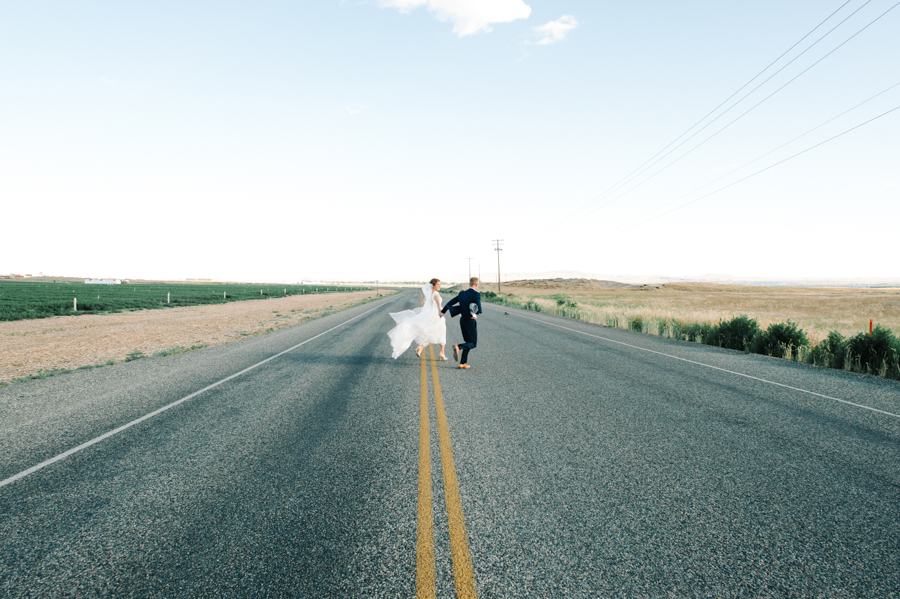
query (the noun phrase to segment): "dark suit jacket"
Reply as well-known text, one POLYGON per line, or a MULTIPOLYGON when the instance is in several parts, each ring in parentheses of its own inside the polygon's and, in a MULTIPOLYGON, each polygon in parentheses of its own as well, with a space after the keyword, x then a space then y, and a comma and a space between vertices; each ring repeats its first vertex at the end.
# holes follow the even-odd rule
POLYGON ((471 320, 473 317, 469 307, 471 303, 477 303, 477 310, 474 314, 480 314, 482 311, 480 296, 479 292, 471 288, 469 288, 448 301, 441 311, 446 313, 449 309, 452 318, 458 314, 465 320, 471 320))

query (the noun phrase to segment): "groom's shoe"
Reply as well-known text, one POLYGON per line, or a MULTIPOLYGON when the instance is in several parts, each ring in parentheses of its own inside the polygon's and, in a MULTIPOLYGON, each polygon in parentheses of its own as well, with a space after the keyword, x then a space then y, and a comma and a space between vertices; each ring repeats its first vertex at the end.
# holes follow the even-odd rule
POLYGON ((467 364, 461 364, 457 367, 460 369, 470 369, 470 366, 467 364))
POLYGON ((455 361, 459 362, 460 358, 460 352, 458 344, 453 346, 454 350, 454 357, 455 361))

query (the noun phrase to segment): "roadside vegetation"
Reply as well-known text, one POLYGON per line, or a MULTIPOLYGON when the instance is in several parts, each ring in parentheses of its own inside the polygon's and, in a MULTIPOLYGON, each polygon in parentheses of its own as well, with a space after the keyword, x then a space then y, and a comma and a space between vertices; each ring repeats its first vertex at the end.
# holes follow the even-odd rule
MULTIPOLYGON (((123 354, 120 349, 115 349, 116 354, 109 357, 110 348, 102 342, 109 331, 114 330, 127 337, 135 324, 123 326, 121 317, 112 316, 108 318, 118 319, 118 324, 94 324, 83 327, 84 334, 68 341, 59 343, 44 335, 67 334, 75 330, 81 331, 80 319, 71 321, 63 327, 48 322, 32 321, 6 323, 4 327, 31 327, 38 330, 18 332, 0 332, 1 337, 32 339, 40 347, 38 356, 13 341, 4 347, 5 352, 0 352, 0 387, 65 374, 149 358, 163 358, 272 332, 380 299, 383 294, 349 300, 339 298, 309 298, 320 307, 284 310, 269 310, 262 306, 262 311, 272 316, 253 322, 243 322, 205 333, 197 331, 197 323, 232 322, 225 318, 208 316, 186 321, 177 319, 176 312, 166 312, 146 315, 149 320, 138 320, 154 327, 171 320, 167 345, 160 345, 159 340, 149 343, 141 339, 132 339, 142 347, 123 354), (185 343, 186 338, 194 341, 185 343), (93 356, 93 362, 86 356, 93 356)), ((261 312, 258 308, 250 317, 255 320, 261 312)), ((384 294, 394 294, 396 290, 386 290, 384 294)), ((277 306, 284 303, 275 301, 270 306, 277 306)), ((246 308, 251 311, 256 302, 246 308)), ((227 310, 233 307, 222 307, 227 310)))
POLYGON ((833 330, 823 339, 816 343, 810 341, 805 332, 795 323, 789 320, 762 328, 757 320, 746 315, 741 315, 715 322, 686 322, 677 318, 630 313, 624 305, 617 310, 601 310, 589 304, 582 304, 562 296, 520 297, 486 291, 481 294, 484 300, 495 304, 555 315, 666 338, 682 340, 786 359, 818 366, 874 375, 900 381, 900 340, 891 330, 880 325, 875 325, 870 336, 868 330, 849 337, 833 330))
POLYGON ((100 285, 80 283, 72 283, 1 281, 0 286, 0 321, 11 321, 67 315, 97 314, 146 309, 159 309, 183 306, 218 304, 239 301, 314 294, 358 291, 369 288, 355 287, 303 285, 183 284, 128 283, 117 285, 100 285))
POLYGON ((0 387, 5 386, 11 383, 19 383, 34 380, 39 380, 62 374, 85 370, 89 370, 105 366, 115 365, 116 361, 111 359, 106 362, 101 364, 97 364, 85 365, 70 369, 68 368, 56 369, 39 369, 36 373, 26 376, 13 378, 10 382, 0 381, 0 387))

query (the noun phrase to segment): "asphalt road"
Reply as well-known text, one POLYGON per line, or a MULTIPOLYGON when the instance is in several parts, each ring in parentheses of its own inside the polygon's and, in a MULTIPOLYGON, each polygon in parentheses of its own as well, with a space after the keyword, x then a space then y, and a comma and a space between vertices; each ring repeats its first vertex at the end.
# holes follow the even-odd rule
MULTIPOLYGON (((0 597, 426 597, 543 597, 900 597, 900 383, 658 338, 489 305, 479 321, 479 346, 470 355, 470 371, 408 353, 392 361, 386 333, 393 323, 387 313, 418 305, 412 292, 262 336, 176 356, 149 359, 1 388, 0 398, 0 597), (123 426, 128 427, 59 460, 60 454, 123 426), (37 471, 11 479, 46 461, 37 471), (423 396, 428 416, 422 429, 423 396)), ((449 339, 461 341, 457 321, 449 321, 449 339)))

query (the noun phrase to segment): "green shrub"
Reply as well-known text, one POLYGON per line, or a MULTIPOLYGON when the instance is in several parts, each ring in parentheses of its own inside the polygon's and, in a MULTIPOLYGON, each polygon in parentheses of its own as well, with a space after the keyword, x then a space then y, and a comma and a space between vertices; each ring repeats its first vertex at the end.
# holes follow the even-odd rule
POLYGON ((635 316, 629 320, 628 326, 629 330, 637 332, 643 332, 643 320, 641 316, 635 316))
POLYGON ((732 318, 730 321, 723 321, 713 327, 705 341, 710 345, 714 345, 725 348, 744 351, 748 349, 750 344, 760 330, 756 320, 745 315, 732 318))
POLYGON ((879 325, 873 330, 871 337, 866 331, 847 340, 847 344, 853 369, 860 371, 896 379, 900 379, 900 365, 897 360, 900 355, 900 339, 894 336, 890 329, 884 328, 879 325))
POLYGON ((826 339, 821 342, 812 350, 811 357, 811 361, 814 365, 830 368, 844 369, 847 350, 847 343, 843 335, 836 331, 831 331, 826 339))
POLYGON ((522 307, 527 310, 538 312, 541 312, 541 307, 538 303, 531 299, 529 299, 524 303, 522 307))
POLYGON ((489 301, 494 299, 497 297, 497 293, 490 291, 486 291, 482 294, 485 299, 489 301))
POLYGON ((660 334, 666 338, 682 339, 680 326, 676 319, 669 319, 660 321, 660 334))
POLYGON ((706 343, 713 335, 714 326, 708 323, 692 323, 688 324, 681 324, 680 326, 681 338, 694 342, 702 343, 706 343))
POLYGON ((791 359, 796 359, 801 347, 809 346, 809 342, 804 332, 798 328, 797 324, 789 320, 784 323, 770 325, 767 330, 757 332, 751 344, 751 348, 754 353, 778 357, 786 357, 785 353, 790 352, 791 359))

